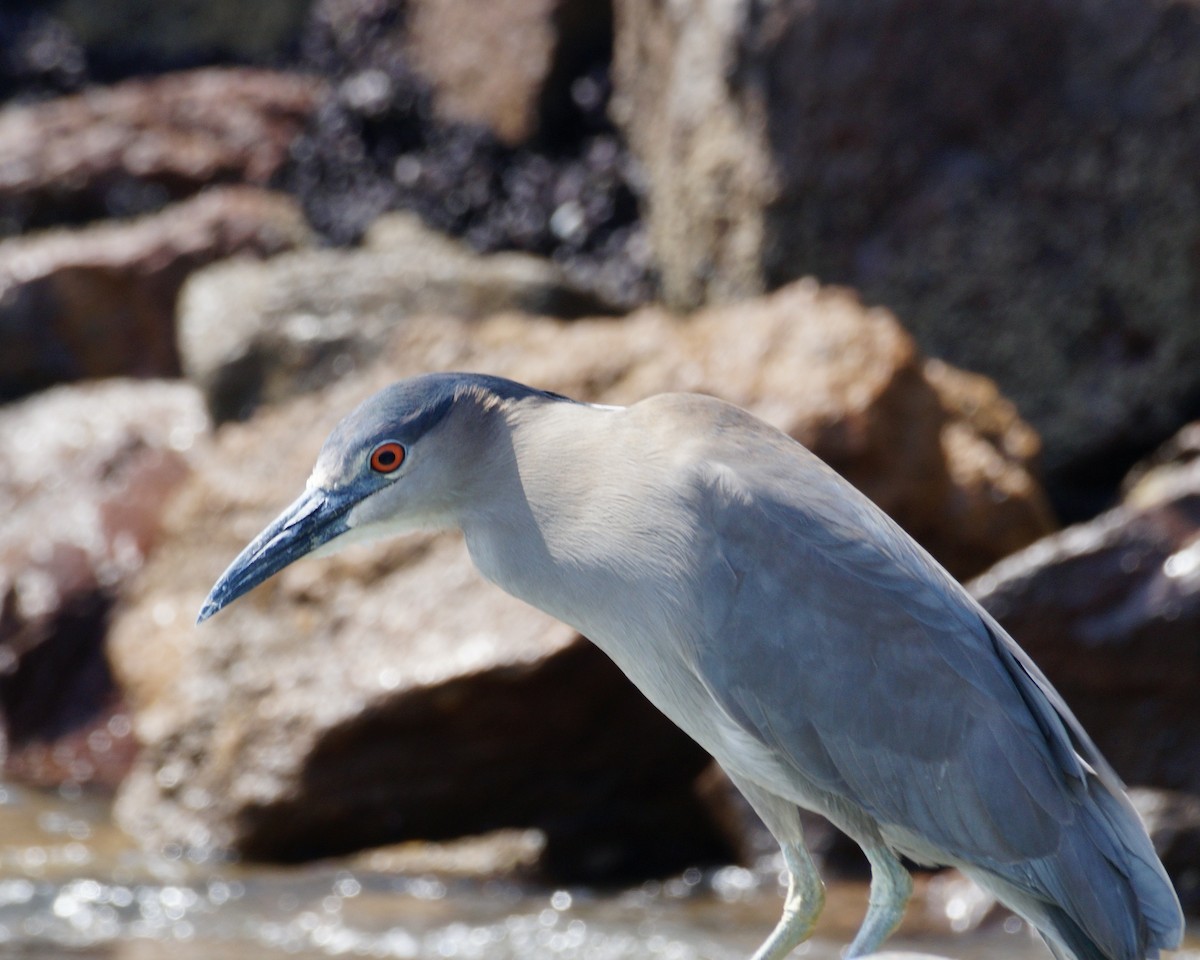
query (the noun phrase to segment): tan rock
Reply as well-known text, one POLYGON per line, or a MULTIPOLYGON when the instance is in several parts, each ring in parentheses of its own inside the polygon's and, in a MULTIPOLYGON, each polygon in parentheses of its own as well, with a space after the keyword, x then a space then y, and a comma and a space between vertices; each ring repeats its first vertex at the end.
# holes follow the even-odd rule
POLYGON ((562 3, 557 0, 499 0, 482 5, 456 0, 423 0, 409 6, 407 45, 418 69, 435 89, 435 110, 444 120, 481 123, 491 128, 502 141, 511 144, 524 142, 538 126, 538 99, 551 70, 556 39, 553 13, 562 3))
POLYGON ((962 577, 979 570, 978 558, 989 555, 1004 557, 1029 544, 1034 529, 1049 533, 1056 523, 1036 477, 1041 454, 1041 438, 1020 417, 1014 405, 1000 394, 992 380, 929 359, 923 366, 924 375, 937 392, 947 417, 941 431, 941 446, 952 489, 941 505, 947 527, 959 530, 959 538, 938 550, 940 560, 962 577))
POLYGON ((753 78, 741 72, 750 51, 766 46, 752 28, 748 5, 705 0, 674 4, 646 4, 631 0, 614 2, 615 29, 613 70, 614 96, 609 109, 646 171, 649 231, 668 305, 683 310, 755 296, 769 287, 764 261, 771 238, 767 217, 779 197, 782 172, 776 169, 768 138, 769 106, 753 78))
POLYGON ((330 381, 373 361, 387 338, 414 315, 447 314, 473 319, 509 309, 571 317, 605 310, 604 303, 572 283, 551 262, 524 254, 510 253, 482 256, 423 226, 412 215, 394 214, 379 219, 366 236, 364 249, 303 251, 275 258, 269 266, 245 260, 228 261, 200 273, 182 292, 179 315, 179 340, 184 370, 205 390, 214 420, 245 419, 259 403, 276 401, 330 381))

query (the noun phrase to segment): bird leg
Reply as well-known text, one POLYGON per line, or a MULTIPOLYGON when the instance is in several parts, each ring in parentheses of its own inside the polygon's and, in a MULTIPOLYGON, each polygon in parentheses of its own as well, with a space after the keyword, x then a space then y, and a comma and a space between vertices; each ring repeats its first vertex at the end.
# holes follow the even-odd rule
POLYGON ((818 870, 805 847, 798 808, 794 802, 770 792, 753 781, 726 770, 729 778, 745 797, 780 845, 788 877, 788 888, 782 917, 771 934, 750 960, 782 960, 792 950, 811 935, 825 901, 825 889, 818 870))
POLYGON ((862 924, 846 954, 847 960, 875 953, 901 921, 912 892, 912 877, 891 851, 882 846, 863 847, 872 870, 868 908, 862 924))
POLYGON ((818 871, 802 842, 782 844, 783 857, 788 873, 788 890, 781 919, 771 934, 753 956, 751 960, 781 960, 799 944, 810 937, 825 901, 825 890, 818 871))

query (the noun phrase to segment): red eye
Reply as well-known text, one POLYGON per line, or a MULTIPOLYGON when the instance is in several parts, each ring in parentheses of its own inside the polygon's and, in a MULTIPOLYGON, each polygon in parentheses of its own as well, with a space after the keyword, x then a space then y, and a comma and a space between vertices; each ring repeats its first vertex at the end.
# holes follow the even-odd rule
POLYGON ((369 462, 372 469, 377 472, 384 474, 394 472, 402 463, 405 457, 405 448, 400 444, 393 441, 381 443, 372 453, 369 462))

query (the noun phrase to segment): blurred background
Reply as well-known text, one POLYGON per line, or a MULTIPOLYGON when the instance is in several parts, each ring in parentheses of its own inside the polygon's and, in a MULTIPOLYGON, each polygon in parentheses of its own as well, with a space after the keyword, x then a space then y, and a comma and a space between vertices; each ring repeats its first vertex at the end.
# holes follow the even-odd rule
MULTIPOLYGON (((326 431, 361 398, 396 378, 435 369, 485 370, 586 399, 623 404, 663 390, 701 390, 740 403, 802 440, 880 504, 974 592, 1043 667, 1128 784, 1190 914, 1200 911, 1200 7, 1184 0, 328 0, 0 0, 0 956, 94 958, 331 956, 729 960, 748 955, 777 919, 781 896, 773 844, 718 770, 580 636, 481 583, 455 537, 422 535, 292 567, 199 631, 191 625, 208 587, 242 545, 299 492, 326 431)), ((896 945, 975 960, 1048 956, 1021 924, 953 873, 925 874, 896 945)), ((862 917, 866 871, 852 846, 815 817, 807 831, 830 885, 830 907, 806 956, 834 959, 862 917)))

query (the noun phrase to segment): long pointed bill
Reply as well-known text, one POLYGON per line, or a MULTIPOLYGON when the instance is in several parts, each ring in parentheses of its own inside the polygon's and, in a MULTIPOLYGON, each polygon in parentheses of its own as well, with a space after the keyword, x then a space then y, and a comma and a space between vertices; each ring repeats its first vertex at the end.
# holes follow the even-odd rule
POLYGON ((217 581, 199 612, 197 623, 202 623, 230 603, 287 566, 349 530, 345 517, 358 498, 315 488, 303 494, 245 548, 235 559, 217 581))

